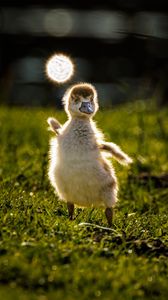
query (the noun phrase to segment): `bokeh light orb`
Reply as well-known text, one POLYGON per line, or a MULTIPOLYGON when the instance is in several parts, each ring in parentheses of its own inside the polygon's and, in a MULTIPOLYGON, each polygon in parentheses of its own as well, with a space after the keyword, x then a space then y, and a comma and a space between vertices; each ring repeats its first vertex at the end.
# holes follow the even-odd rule
POLYGON ((74 67, 73 63, 69 57, 65 55, 61 54, 56 54, 49 58, 46 65, 46 72, 49 78, 54 81, 60 83, 61 83, 65 82, 70 79, 74 72, 74 67))

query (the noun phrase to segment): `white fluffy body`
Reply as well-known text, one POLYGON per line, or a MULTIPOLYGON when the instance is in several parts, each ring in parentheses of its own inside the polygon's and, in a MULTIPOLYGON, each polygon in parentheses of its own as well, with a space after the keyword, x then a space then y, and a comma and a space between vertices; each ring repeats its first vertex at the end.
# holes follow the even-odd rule
POLYGON ((69 202, 81 207, 113 207, 117 200, 117 189, 118 191, 117 181, 113 167, 106 157, 106 153, 109 153, 122 163, 128 164, 132 161, 118 146, 112 143, 105 143, 102 135, 91 118, 95 113, 98 108, 97 98, 97 94, 93 86, 86 84, 78 84, 69 89, 64 98, 64 105, 70 119, 62 126, 55 120, 55 127, 53 118, 48 119, 48 122, 52 130, 56 132, 56 136, 50 140, 50 156, 49 171, 48 173, 50 181, 60 199, 66 202, 69 202), (79 95, 81 86, 84 89, 88 89, 92 90, 92 104, 94 108, 94 112, 88 115, 79 111, 79 108, 83 99, 83 95, 79 95), (79 91, 74 89, 74 87, 80 87, 79 91), (54 129, 59 126, 58 132, 54 129), (75 101, 77 97, 79 101, 75 101))

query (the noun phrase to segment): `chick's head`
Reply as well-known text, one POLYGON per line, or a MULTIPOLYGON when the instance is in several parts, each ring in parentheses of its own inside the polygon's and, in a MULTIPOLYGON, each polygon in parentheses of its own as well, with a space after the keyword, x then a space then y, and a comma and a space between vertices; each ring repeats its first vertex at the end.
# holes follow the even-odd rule
POLYGON ((96 112, 98 110, 97 93, 95 89, 91 84, 85 83, 81 83, 79 84, 73 85, 65 94, 64 99, 63 97, 66 112, 71 116, 74 117, 82 117, 89 118, 93 116, 96 112))

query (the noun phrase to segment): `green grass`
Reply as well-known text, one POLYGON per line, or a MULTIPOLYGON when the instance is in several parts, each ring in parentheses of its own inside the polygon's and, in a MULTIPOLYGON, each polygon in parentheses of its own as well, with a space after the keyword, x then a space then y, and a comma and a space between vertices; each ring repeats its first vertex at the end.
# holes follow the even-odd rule
POLYGON ((113 231, 108 231, 94 227, 78 226, 82 222, 89 222, 106 227, 106 222, 103 211, 98 209, 75 209, 76 219, 69 222, 66 206, 56 198, 47 178, 48 150, 48 141, 51 134, 46 130, 47 126, 46 121, 47 117, 54 115, 63 123, 66 119, 65 113, 43 109, 39 109, 0 108, 0 299, 24 300, 31 299, 45 300, 104 299, 144 300, 167 299, 168 291, 168 191, 168 185, 159 178, 160 174, 168 172, 168 110, 160 110, 150 104, 146 105, 141 102, 98 113, 96 118, 98 126, 104 131, 106 139, 117 143, 134 158, 134 164, 129 169, 114 163, 120 186, 119 201, 116 210, 113 231), (145 173, 145 179, 141 179, 145 173))

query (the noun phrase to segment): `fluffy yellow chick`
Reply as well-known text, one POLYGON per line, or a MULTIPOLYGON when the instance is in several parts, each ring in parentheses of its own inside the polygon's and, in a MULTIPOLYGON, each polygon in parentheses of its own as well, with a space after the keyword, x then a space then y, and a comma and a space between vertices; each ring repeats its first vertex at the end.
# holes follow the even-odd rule
POLYGON ((91 84, 85 83, 80 83, 73 86, 67 90, 63 98, 64 107, 69 119, 63 126, 54 118, 49 118, 48 122, 52 131, 56 133, 55 137, 51 139, 50 148, 49 179, 60 199, 68 203, 67 204, 70 219, 73 219, 74 207, 75 204, 80 207, 104 207, 108 225, 112 225, 113 208, 117 201, 117 194, 118 188, 117 181, 113 167, 107 158, 107 151, 122 164, 128 164, 132 162, 132 159, 119 148, 116 144, 105 142, 102 133, 97 129, 95 124, 92 119, 98 109, 97 93, 95 89, 91 84))

